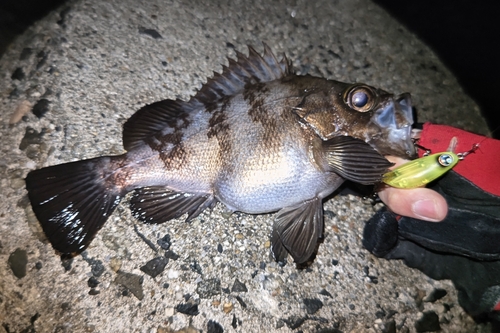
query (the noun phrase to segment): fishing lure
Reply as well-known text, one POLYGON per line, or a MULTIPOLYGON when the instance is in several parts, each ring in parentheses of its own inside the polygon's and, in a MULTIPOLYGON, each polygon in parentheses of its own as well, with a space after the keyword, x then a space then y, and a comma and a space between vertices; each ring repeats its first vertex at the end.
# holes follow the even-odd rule
POLYGON ((468 154, 472 153, 479 148, 479 144, 477 142, 469 151, 462 153, 454 153, 453 151, 457 142, 456 138, 453 138, 448 149, 449 151, 437 153, 430 155, 429 156, 430 150, 427 150, 423 157, 414 160, 400 166, 384 174, 381 181, 386 184, 397 188, 408 189, 421 187, 438 178, 453 168, 459 161, 464 159, 468 154))

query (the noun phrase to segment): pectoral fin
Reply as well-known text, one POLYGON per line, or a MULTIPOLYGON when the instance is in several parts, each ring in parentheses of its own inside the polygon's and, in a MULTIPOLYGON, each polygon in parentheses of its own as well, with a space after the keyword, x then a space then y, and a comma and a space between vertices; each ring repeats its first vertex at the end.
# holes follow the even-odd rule
POLYGON ((347 136, 339 136, 322 142, 323 157, 330 169, 343 178, 355 182, 367 185, 376 183, 380 181, 383 175, 392 164, 384 157, 380 154, 370 145, 362 140, 347 136))
POLYGON ((323 211, 322 202, 320 198, 315 198, 291 207, 284 208, 278 212, 275 220, 271 239, 273 255, 277 261, 283 261, 289 252, 296 263, 299 264, 305 263, 313 254, 316 248, 318 240, 323 234, 323 211))

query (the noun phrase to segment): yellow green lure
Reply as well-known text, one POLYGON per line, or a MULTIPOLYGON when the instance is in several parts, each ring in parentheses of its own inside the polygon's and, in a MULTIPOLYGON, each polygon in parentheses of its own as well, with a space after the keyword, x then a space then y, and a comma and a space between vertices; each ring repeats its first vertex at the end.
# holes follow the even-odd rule
POLYGON ((424 186, 430 182, 438 178, 451 169, 457 164, 461 157, 452 152, 442 152, 416 159, 398 167, 391 171, 386 173, 382 177, 382 182, 383 182, 393 187, 406 189, 424 186))
POLYGON ((456 154, 453 152, 457 144, 458 140, 454 137, 451 141, 447 152, 444 152, 428 155, 430 153, 429 149, 424 156, 424 157, 416 159, 400 166, 386 173, 382 177, 382 182, 393 187, 407 189, 421 187, 438 178, 450 170, 461 160, 480 147, 478 143, 474 144, 470 151, 456 154))

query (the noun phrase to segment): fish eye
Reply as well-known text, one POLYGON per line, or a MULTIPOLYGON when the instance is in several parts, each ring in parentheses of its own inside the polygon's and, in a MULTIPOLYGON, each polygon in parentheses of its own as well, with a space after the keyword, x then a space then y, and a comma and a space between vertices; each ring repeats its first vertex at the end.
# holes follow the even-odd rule
POLYGON ((355 86, 347 91, 344 98, 346 103, 353 109, 360 112, 365 112, 370 111, 374 104, 375 99, 375 95, 372 89, 366 86, 355 86))
POLYGON ((368 102, 368 95, 363 91, 357 91, 352 95, 351 100, 354 107, 360 108, 364 107, 368 102))

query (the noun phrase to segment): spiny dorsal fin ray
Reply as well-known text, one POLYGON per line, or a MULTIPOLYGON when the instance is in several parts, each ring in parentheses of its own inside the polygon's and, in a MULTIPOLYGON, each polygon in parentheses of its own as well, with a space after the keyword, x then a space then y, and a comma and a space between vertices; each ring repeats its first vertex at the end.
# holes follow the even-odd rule
POLYGON ((167 128, 181 129, 189 124, 189 113, 193 110, 198 110, 208 104, 216 103, 225 97, 234 95, 242 91, 246 84, 253 84, 259 82, 268 82, 282 78, 292 73, 290 64, 285 55, 279 62, 269 47, 264 42, 264 56, 259 55, 255 49, 248 45, 250 55, 246 56, 237 51, 237 60, 228 58, 229 66, 223 66, 223 73, 216 73, 206 82, 196 95, 187 102, 179 100, 164 100, 142 107, 124 124, 123 137, 124 148, 128 151, 144 144, 146 139, 167 128))
POLYGON ((214 73, 214 76, 207 81, 198 92, 190 101, 190 103, 202 102, 203 104, 216 102, 224 97, 236 94, 243 90, 246 84, 251 84, 261 82, 268 82, 279 79, 291 74, 291 67, 285 55, 279 62, 267 44, 263 43, 264 49, 263 57, 252 47, 248 45, 249 53, 248 57, 237 51, 236 50, 237 60, 228 59, 229 65, 223 67, 222 74, 214 73))

